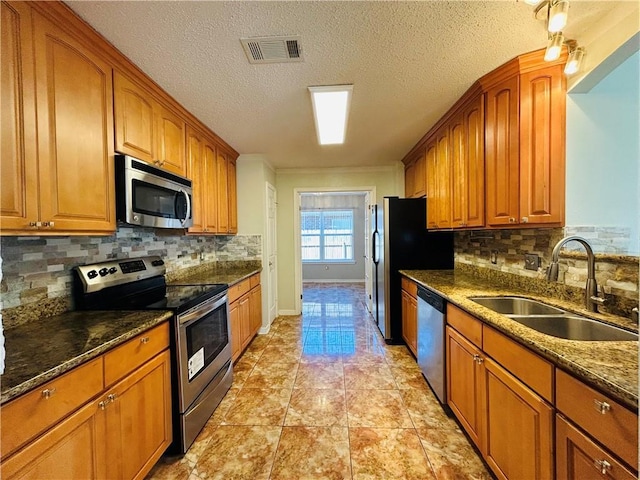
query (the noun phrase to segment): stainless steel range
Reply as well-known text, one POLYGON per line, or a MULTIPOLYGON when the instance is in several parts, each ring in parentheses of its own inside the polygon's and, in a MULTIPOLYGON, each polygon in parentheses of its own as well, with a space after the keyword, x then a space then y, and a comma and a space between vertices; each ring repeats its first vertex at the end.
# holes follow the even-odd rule
POLYGON ((153 309, 174 311, 174 315, 171 327, 172 337, 172 382, 173 396, 174 440, 170 451, 185 453, 214 411, 232 384, 231 348, 227 294, 227 285, 167 286, 165 276, 166 269, 163 261, 158 255, 133 259, 117 260, 78 267, 74 268, 74 298, 77 310, 142 310, 153 309))

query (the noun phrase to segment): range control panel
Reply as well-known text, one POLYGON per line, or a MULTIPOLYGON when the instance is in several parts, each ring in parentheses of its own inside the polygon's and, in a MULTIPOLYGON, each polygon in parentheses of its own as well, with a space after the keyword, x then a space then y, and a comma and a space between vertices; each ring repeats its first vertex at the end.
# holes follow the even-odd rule
POLYGON ((98 291, 110 286, 125 284, 131 282, 165 274, 166 268, 163 260, 157 256, 149 256, 134 259, 116 260, 76 267, 77 274, 82 281, 85 293, 89 293, 98 291))

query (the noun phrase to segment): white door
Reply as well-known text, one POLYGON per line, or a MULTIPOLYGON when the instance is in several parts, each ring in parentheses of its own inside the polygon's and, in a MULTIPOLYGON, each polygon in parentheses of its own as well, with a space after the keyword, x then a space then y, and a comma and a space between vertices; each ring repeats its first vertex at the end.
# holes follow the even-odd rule
POLYGON ((365 195, 365 248, 364 259, 365 263, 364 267, 365 273, 365 303, 369 311, 372 312, 373 305, 372 303, 373 287, 371 269, 372 260, 371 259, 372 252, 371 251, 371 226, 370 203, 370 199, 371 195, 368 191, 365 195))
POLYGON ((275 187, 269 183, 266 184, 267 192, 267 225, 266 248, 268 263, 267 271, 268 279, 267 291, 268 307, 268 321, 270 326, 277 314, 277 247, 276 234, 276 211, 277 199, 275 187))

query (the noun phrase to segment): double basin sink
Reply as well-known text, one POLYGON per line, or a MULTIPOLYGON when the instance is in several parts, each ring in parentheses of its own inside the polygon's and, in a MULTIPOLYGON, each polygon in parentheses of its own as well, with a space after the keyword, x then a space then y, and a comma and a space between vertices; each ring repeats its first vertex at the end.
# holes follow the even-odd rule
POLYGON ((586 341, 638 341, 638 335, 632 332, 569 312, 560 309, 534 300, 519 297, 501 296, 499 297, 469 297, 475 302, 512 319, 517 322, 544 334, 571 340, 586 341))

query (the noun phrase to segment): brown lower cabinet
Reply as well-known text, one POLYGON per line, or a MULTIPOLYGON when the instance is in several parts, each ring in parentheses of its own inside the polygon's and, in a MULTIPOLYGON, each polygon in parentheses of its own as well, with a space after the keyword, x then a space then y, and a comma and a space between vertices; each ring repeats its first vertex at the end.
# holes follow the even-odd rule
POLYGON ((447 307, 446 348, 448 404, 460 423, 479 450, 496 477, 503 480, 538 479, 578 480, 603 478, 616 479, 637 478, 638 444, 638 411, 633 411, 560 369, 538 355, 450 303, 447 307))
POLYGON ((231 334, 232 360, 235 362, 257 333, 261 326, 262 322, 261 290, 260 281, 260 274, 258 273, 245 280, 236 284, 229 288, 228 294, 229 306, 229 315, 231 334))
POLYGON ((402 336, 407 346, 414 356, 417 356, 417 287, 416 283, 402 276, 401 282, 402 332, 402 336))
POLYGON ((172 441, 169 335, 169 326, 165 323, 134 338, 121 347, 115 349, 30 392, 2 406, 3 429, 2 434, 3 458, 0 468, 2 479, 50 479, 68 478, 97 479, 101 478, 118 479, 144 478, 172 441), (114 384, 103 389, 100 394, 76 409, 73 402, 74 392, 79 396, 87 394, 82 382, 93 384, 96 376, 103 385, 103 360, 108 356, 120 357, 120 364, 132 366, 133 370, 114 384), (36 425, 29 430, 27 439, 15 426, 22 424, 36 425), (145 359, 135 366, 125 353, 145 359), (163 340, 159 353, 156 338, 163 340), (72 414, 66 415, 70 404, 72 414))

